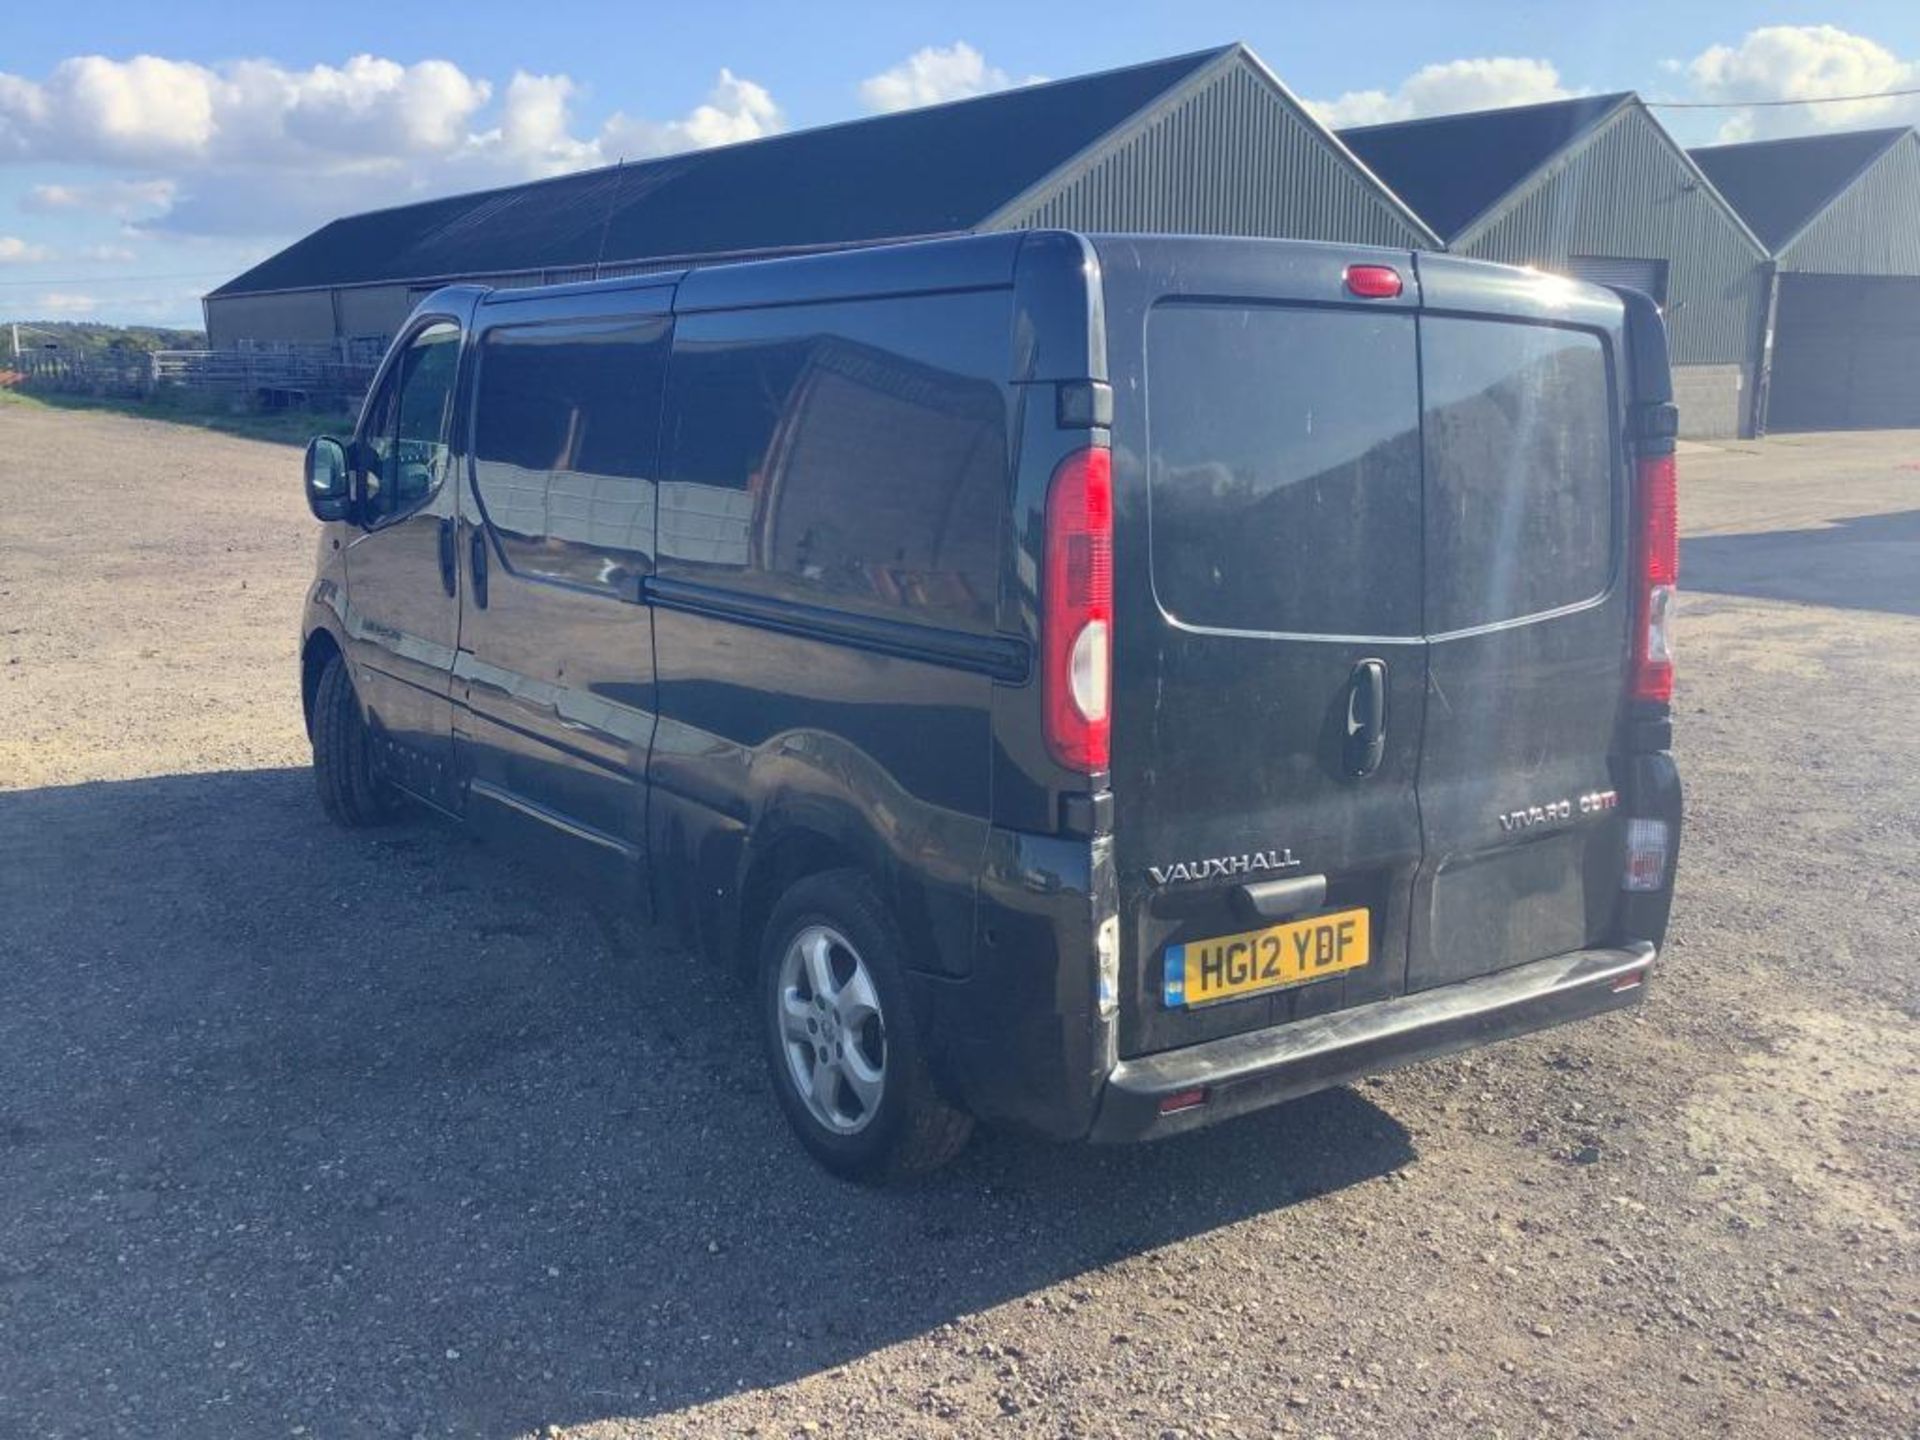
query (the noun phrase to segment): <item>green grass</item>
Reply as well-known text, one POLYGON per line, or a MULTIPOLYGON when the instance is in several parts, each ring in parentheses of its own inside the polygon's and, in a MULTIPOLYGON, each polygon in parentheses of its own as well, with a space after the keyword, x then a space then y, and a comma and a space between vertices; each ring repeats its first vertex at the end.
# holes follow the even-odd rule
POLYGON ((163 391, 152 399, 83 396, 40 391, 28 392, 0 386, 0 402, 53 409, 96 411, 195 427, 275 443, 303 447, 315 434, 344 434, 353 428, 351 415, 293 410, 266 412, 236 411, 218 398, 196 396, 180 391, 163 391))

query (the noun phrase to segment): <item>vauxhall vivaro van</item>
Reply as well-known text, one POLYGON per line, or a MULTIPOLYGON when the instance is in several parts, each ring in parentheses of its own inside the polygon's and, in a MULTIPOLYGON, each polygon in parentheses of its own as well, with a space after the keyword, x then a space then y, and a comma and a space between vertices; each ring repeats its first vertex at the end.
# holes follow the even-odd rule
POLYGON ((1681 815, 1670 733, 1675 421, 1660 314, 1642 296, 1445 256, 1296 242, 1029 232, 892 245, 547 288, 450 287, 424 300, 384 362, 353 437, 310 447, 307 497, 325 527, 304 624, 303 693, 322 803, 343 823, 375 823, 403 796, 564 861, 614 900, 676 924, 708 966, 662 957, 662 986, 747 978, 775 1094, 808 1150, 834 1171, 870 1179, 934 1165, 959 1149, 975 1116, 1065 1139, 1130 1140, 1180 1131, 1402 1063, 1635 1002, 1666 929, 1681 815))

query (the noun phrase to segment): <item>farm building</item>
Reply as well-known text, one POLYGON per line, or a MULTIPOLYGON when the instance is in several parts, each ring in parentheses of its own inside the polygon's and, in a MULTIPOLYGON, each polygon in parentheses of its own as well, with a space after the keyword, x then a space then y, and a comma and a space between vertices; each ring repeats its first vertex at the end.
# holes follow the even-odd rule
POLYGON ((1692 151, 1693 158, 1772 252, 1776 269, 1772 358, 1765 394, 1765 426, 1777 430, 1920 426, 1920 136, 1909 127, 1709 147, 1692 151))
POLYGON ((1437 249, 1438 240, 1409 208, 1373 178, 1244 45, 1231 46, 1100 74, 501 189, 434 200, 336 220, 215 290, 203 302, 212 344, 330 342, 391 335, 421 295, 454 279, 523 286, 675 267, 692 259, 801 251, 888 239, 1031 227, 1160 230, 1290 237, 1437 249))
POLYGON ((1761 365, 1768 292, 1767 249, 1631 92, 1344 130, 1340 137, 1365 165, 1439 233, 1449 250, 1469 256, 1530 265, 1645 290, 1663 305, 1668 321, 1683 434, 1704 437, 1751 433, 1761 365))

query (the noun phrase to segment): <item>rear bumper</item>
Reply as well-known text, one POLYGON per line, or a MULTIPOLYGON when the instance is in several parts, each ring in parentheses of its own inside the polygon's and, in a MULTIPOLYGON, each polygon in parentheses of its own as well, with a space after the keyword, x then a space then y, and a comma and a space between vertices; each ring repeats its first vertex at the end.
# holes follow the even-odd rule
POLYGON ((1392 1068, 1635 1004, 1644 994, 1644 979, 1657 954, 1653 943, 1637 942, 1618 948, 1579 951, 1484 977, 1286 1025, 1120 1062, 1110 1071, 1089 1138, 1105 1142, 1137 1141, 1188 1130, 1392 1068), (1206 1102, 1162 1115, 1161 1100, 1205 1088, 1206 1102))

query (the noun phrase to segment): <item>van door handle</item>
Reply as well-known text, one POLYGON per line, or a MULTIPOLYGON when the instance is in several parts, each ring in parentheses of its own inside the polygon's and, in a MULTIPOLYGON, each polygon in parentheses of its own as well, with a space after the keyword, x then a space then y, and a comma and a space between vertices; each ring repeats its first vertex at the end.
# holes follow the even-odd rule
POLYGON ((440 518, 439 522, 438 549, 441 580, 445 594, 451 597, 457 592, 455 520, 450 516, 440 518))
POLYGON ((470 550, 470 563, 472 596, 477 608, 486 609, 488 604, 488 565, 484 532, 477 526, 471 531, 470 550))
POLYGON ((1384 755, 1386 739, 1386 666, 1382 660, 1368 659, 1356 664, 1349 681, 1344 725, 1343 766, 1349 778, 1366 778, 1377 770, 1384 755))
POLYGON ((1279 921, 1310 910, 1317 910, 1324 907, 1328 884, 1324 873, 1238 885, 1231 893, 1232 903, 1243 920, 1253 923, 1279 921))

